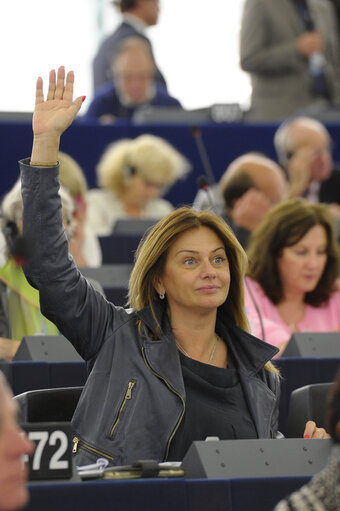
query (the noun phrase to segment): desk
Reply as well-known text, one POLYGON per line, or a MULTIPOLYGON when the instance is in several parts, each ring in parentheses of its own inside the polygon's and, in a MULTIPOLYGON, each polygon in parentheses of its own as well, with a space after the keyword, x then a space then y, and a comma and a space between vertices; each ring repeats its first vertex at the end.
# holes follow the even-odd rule
POLYGON ((124 481, 99 481, 62 484, 63 483, 30 485, 31 503, 24 509, 28 511, 92 511, 96 509, 118 511, 204 511, 208 509, 212 511, 271 511, 277 502, 285 496, 299 488, 308 481, 309 477, 284 477, 282 478, 267 478, 212 480, 156 479, 148 479, 124 481))
MULTIPOLYGON (((95 168, 102 153, 108 144, 122 138, 134 138, 143 133, 150 133, 164 138, 171 143, 190 160, 193 170, 188 176, 185 182, 180 181, 173 186, 166 196, 175 205, 192 202, 197 190, 197 179, 204 171, 195 141, 191 133, 191 126, 183 124, 166 124, 134 125, 123 124, 112 126, 102 126, 96 123, 90 124, 75 123, 66 130, 61 139, 61 149, 75 158, 83 168, 90 188, 96 186, 95 168)), ((202 137, 217 180, 218 180, 230 162, 238 156, 248 151, 259 151, 270 157, 275 158, 273 139, 277 124, 273 123, 262 124, 232 123, 228 124, 201 124, 202 137)), ((32 135, 31 122, 0 121, 0 138, 6 150, 0 152, 0 196, 12 186, 19 175, 17 161, 31 154, 32 135)), ((326 124, 334 141, 340 139, 340 124, 326 124)), ((340 145, 335 145, 334 150, 334 159, 340 161, 340 145)))

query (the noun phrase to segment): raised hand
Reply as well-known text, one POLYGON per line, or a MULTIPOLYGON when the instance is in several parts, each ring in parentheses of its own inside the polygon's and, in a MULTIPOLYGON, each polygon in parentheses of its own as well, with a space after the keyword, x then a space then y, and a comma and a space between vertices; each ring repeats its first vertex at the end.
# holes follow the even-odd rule
POLYGON ((52 164, 56 162, 59 145, 60 136, 72 122, 80 108, 85 97, 78 97, 73 103, 73 91, 74 75, 73 71, 68 72, 65 83, 65 70, 63 66, 58 69, 57 76, 54 69, 49 73, 49 86, 46 100, 44 100, 43 89, 43 81, 41 77, 38 78, 36 86, 36 99, 32 125, 33 126, 34 140, 31 159, 31 163, 48 164, 52 164))

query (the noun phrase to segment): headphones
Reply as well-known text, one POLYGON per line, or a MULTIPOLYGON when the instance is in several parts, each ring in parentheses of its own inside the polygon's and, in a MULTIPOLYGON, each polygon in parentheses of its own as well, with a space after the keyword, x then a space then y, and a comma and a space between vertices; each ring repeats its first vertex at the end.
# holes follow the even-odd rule
POLYGON ((18 228, 15 222, 8 220, 2 229, 2 232, 5 238, 8 249, 9 254, 12 255, 13 253, 14 246, 19 234, 18 229, 18 228))
POLYGON ((131 166, 126 166, 123 170, 123 174, 126 179, 133 176, 137 174, 137 171, 135 167, 131 166))

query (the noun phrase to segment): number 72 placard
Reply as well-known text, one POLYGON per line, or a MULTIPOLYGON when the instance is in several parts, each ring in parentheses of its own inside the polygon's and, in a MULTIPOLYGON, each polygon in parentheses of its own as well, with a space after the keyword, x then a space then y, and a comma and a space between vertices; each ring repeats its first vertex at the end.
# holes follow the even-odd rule
POLYGON ((30 440, 34 442, 36 446, 34 453, 28 458, 29 472, 29 480, 57 479, 67 479, 72 477, 72 466, 71 425, 67 422, 50 422, 48 423, 27 423, 21 424, 22 429, 25 431, 30 440))

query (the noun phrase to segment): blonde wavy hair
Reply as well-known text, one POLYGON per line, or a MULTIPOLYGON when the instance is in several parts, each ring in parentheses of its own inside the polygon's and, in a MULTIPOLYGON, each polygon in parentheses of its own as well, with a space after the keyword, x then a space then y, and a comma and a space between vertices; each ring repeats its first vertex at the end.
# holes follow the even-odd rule
POLYGON ((118 194, 123 193, 127 183, 127 178, 131 173, 132 168, 134 173, 138 174, 147 180, 159 184, 163 187, 169 187, 178 179, 184 177, 190 169, 190 165, 187 159, 170 144, 162 138, 148 134, 144 134, 134 139, 124 139, 109 145, 102 156, 97 167, 97 176, 98 184, 101 188, 108 189, 118 194))
POLYGON ((67 154, 59 150, 58 156, 58 160, 60 164, 59 171, 60 181, 63 187, 65 187, 73 198, 78 197, 84 198, 86 196, 88 187, 84 174, 80 166, 74 158, 67 154))

